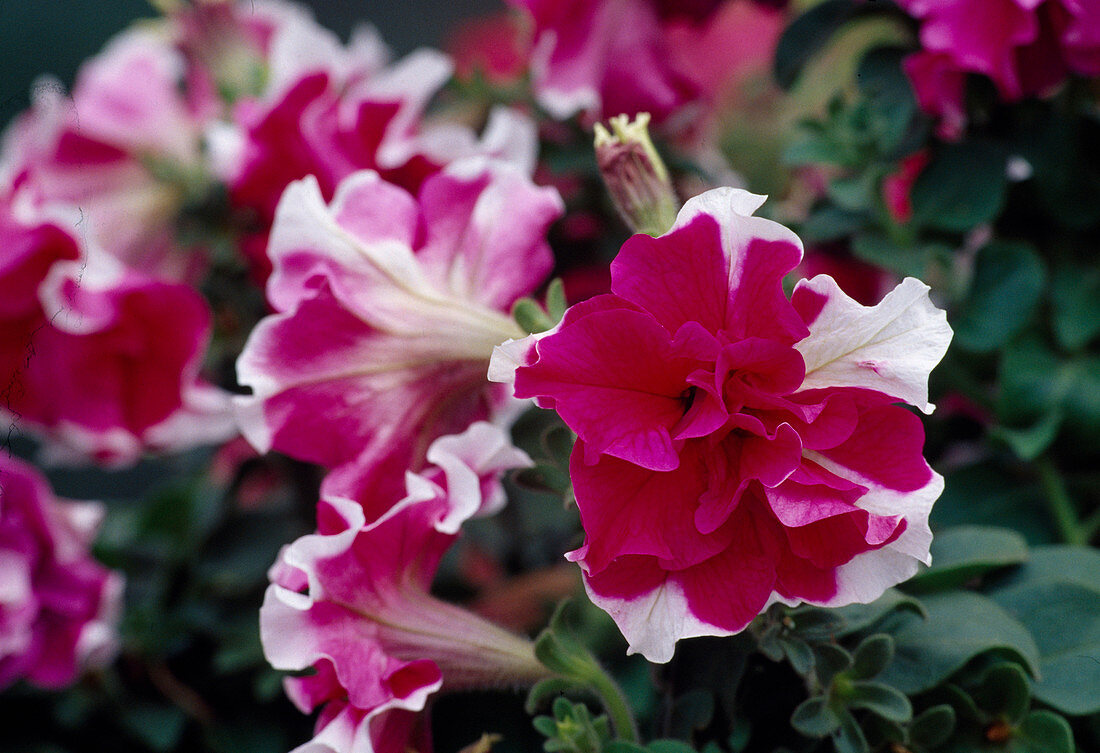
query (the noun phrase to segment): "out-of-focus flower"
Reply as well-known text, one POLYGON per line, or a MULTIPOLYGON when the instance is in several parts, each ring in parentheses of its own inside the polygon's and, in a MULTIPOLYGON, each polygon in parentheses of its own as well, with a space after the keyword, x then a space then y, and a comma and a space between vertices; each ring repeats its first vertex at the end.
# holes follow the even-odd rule
POLYGON ((18 429, 25 425, 43 432, 57 455, 74 455, 110 464, 134 462, 144 449, 174 449, 223 440, 235 433, 227 395, 199 381, 198 373, 210 330, 210 315, 202 296, 186 285, 155 280, 129 268, 99 249, 92 238, 82 244, 78 212, 40 209, 20 198, 0 203, 0 245, 6 250, 0 263, 0 288, 10 293, 0 308, 0 408, 18 429))
POLYGON ((539 101, 553 117, 566 118, 581 111, 593 120, 603 120, 620 114, 651 113, 656 124, 671 134, 695 127, 701 114, 730 98, 752 76, 767 69, 773 49, 783 25, 783 13, 750 0, 703 0, 699 2, 666 2, 662 0, 610 0, 554 2, 547 0, 508 0, 528 13, 534 32, 530 71, 539 101))
POLYGON ((663 34, 662 10, 650 0, 509 0, 530 14, 535 34, 531 65, 533 81, 540 102, 553 117, 565 118, 582 111, 596 121, 620 114, 651 112, 656 122, 662 122, 698 94, 695 85, 671 65, 663 34))
POLYGON ((123 585, 122 576, 102 566, 92 558, 89 549, 102 516, 101 506, 91 502, 58 501, 44 478, 34 467, 0 454, 0 689, 22 678, 43 688, 60 688, 73 682, 82 670, 108 664, 118 648, 115 631, 123 585))
POLYGON ((357 27, 346 46, 302 9, 271 2, 259 3, 261 22, 248 2, 193 7, 184 16, 182 47, 216 77, 225 69, 235 71, 232 85, 219 81, 218 88, 233 91, 234 101, 226 123, 209 131, 214 171, 227 182, 233 209, 251 214, 253 233, 243 240, 243 249, 263 279, 269 270, 263 249, 279 198, 291 182, 312 175, 327 201, 340 181, 359 169, 375 169, 384 179, 415 193, 424 179, 455 159, 480 154, 512 161, 530 173, 537 148, 534 124, 503 108, 494 112, 480 140, 471 128, 455 122, 432 122, 424 116, 428 102, 453 74, 451 59, 436 50, 422 49, 391 65, 389 52, 373 28, 357 27))
POLYGON ((398 482, 405 470, 421 468, 429 444, 437 437, 462 431, 473 421, 499 415, 509 399, 503 390, 485 380, 488 361, 494 345, 522 334, 507 313, 516 299, 533 291, 550 271, 552 260, 545 238, 547 227, 561 212, 561 201, 553 189, 537 188, 515 167, 475 159, 454 164, 425 181, 417 198, 370 171, 358 172, 342 182, 329 206, 313 178, 291 184, 279 205, 268 251, 276 267, 267 287, 268 302, 277 311, 255 328, 238 362, 239 381, 253 390, 252 396, 240 400, 242 430, 259 450, 275 449, 298 458, 342 469, 331 476, 352 489, 372 468, 387 467, 398 482))
POLYGON ((899 6, 921 21, 920 40, 923 49, 905 61, 922 109, 941 118, 941 136, 957 138, 965 124, 965 75, 972 72, 990 77, 1003 101, 1015 101, 1027 96, 1045 96, 1072 74, 1091 76, 1100 74, 1100 5, 1084 0, 946 0, 899 0, 899 6))
POLYGON ((451 33, 445 47, 454 60, 455 74, 459 79, 468 81, 479 75, 493 86, 506 86, 519 80, 526 68, 529 49, 528 35, 516 15, 508 12, 501 12, 487 16, 467 21, 456 27, 451 33))
POLYGON ((195 281, 204 269, 203 258, 182 248, 176 238, 176 222, 184 204, 209 187, 201 155, 203 120, 182 93, 185 62, 164 34, 138 28, 118 35, 101 54, 91 59, 80 70, 70 99, 58 84, 43 80, 36 87, 34 107, 15 122, 5 140, 0 176, 9 188, 14 184, 41 204, 66 203, 80 207, 84 228, 104 250, 129 266, 171 281, 195 281))
POLYGON ((906 223, 912 218, 912 205, 910 197, 913 186, 920 174, 928 164, 930 160, 930 153, 926 150, 922 150, 909 155, 901 160, 896 171, 886 176, 883 180, 882 188, 883 200, 887 210, 894 221, 900 223, 906 223))
POLYGON ((473 515, 490 511, 502 502, 499 478, 501 470, 531 463, 496 427, 479 422, 461 435, 438 438, 427 451, 432 467, 406 477, 406 494, 399 500, 370 496, 360 504, 341 498, 323 498, 318 509, 318 533, 301 538, 284 549, 273 569, 261 616, 261 634, 267 659, 278 669, 299 670, 314 668, 317 674, 285 679, 287 694, 306 713, 324 704, 312 744, 299 750, 329 750, 343 753, 406 749, 419 724, 415 714, 435 690, 517 686, 534 682, 548 673, 535 657, 532 644, 461 608, 428 594, 440 558, 456 537, 461 523, 473 515))
POLYGON ((655 661, 668 661, 678 638, 736 633, 772 602, 836 605, 872 600, 929 560, 928 513, 943 484, 922 457, 923 429, 915 415, 893 403, 905 401, 928 412, 927 375, 945 352, 951 336, 944 313, 932 307, 924 284, 908 278, 875 307, 864 307, 847 297, 829 276, 801 282, 788 301, 780 281, 801 260, 801 241, 782 225, 751 216, 764 199, 736 189, 718 189, 688 200, 671 232, 655 239, 640 234, 629 239, 612 265, 612 293, 573 306, 555 330, 497 348, 490 375, 503 381, 513 377, 516 397, 535 397, 541 407, 554 408, 578 435, 571 461, 571 476, 586 535, 585 545, 567 556, 581 564, 590 598, 613 616, 634 650, 655 661))

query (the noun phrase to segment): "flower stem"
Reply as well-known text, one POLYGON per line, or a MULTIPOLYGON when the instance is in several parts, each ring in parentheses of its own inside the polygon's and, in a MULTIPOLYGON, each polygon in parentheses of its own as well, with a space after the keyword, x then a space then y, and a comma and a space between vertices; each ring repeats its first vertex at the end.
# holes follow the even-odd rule
POLYGON ((597 672, 593 672, 590 679, 592 687, 599 697, 613 725, 617 737, 622 740, 633 743, 638 741, 638 734, 633 714, 622 691, 606 671, 594 662, 597 672))
POLYGON ((1083 545, 1087 543, 1089 536, 1087 531, 1082 527, 1073 503, 1062 477, 1048 456, 1043 456, 1034 461, 1047 501, 1049 510, 1061 537, 1066 543, 1074 545, 1083 545))

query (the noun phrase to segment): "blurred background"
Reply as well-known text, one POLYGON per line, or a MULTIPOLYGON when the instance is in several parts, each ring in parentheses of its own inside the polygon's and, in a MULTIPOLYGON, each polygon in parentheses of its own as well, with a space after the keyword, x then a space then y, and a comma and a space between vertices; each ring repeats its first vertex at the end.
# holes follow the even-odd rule
MULTIPOLYGON (((156 17, 156 10, 148 0, 60 0, 56 2, 24 2, 20 0, 0 0, 0 126, 4 126, 30 103, 30 91, 36 78, 44 73, 55 76, 70 88, 79 63, 102 49, 105 41, 136 19, 156 17)), ((440 46, 446 33, 457 21, 502 8, 502 0, 406 0, 381 2, 369 0, 308 0, 302 4, 311 7, 318 21, 346 39, 353 25, 369 18, 396 55, 400 56, 419 46, 440 46)))

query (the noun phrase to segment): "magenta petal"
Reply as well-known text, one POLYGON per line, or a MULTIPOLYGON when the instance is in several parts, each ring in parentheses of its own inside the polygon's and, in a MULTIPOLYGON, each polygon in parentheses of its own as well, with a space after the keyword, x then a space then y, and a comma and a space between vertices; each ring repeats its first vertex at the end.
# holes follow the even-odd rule
POLYGON ((838 446, 821 452, 823 456, 888 489, 910 492, 923 488, 932 478, 932 472, 922 455, 924 429, 920 419, 904 408, 889 405, 870 408, 861 412, 858 426, 850 438, 838 446))
POLYGON ((776 560, 781 547, 772 523, 753 509, 758 503, 741 504, 729 523, 735 536, 721 553, 675 574, 676 581, 682 585, 689 609, 695 618, 730 632, 740 631, 759 614, 771 595, 776 579, 776 560))
POLYGON ((701 455, 689 447, 683 454, 680 466, 673 471, 654 471, 605 455, 594 466, 584 462, 585 448, 579 439, 571 457, 571 476, 578 505, 587 536, 583 554, 584 568, 591 574, 599 573, 617 558, 629 555, 649 555, 659 559, 667 569, 680 568, 713 555, 725 546, 729 535, 725 530, 711 535, 702 535, 693 525, 693 509, 705 489, 706 477, 701 455))
POLYGON ((718 225, 712 217, 702 215, 693 221, 658 238, 638 234, 628 239, 611 266, 613 292, 648 311, 670 333, 677 333, 685 323, 695 322, 711 333, 717 333, 726 323, 726 309, 729 296, 727 285, 727 263, 722 249, 718 225))
POLYGON ((593 312, 537 343, 538 362, 516 369, 516 397, 540 396, 542 405, 555 407, 563 419, 584 441, 591 459, 604 452, 650 469, 671 470, 679 464, 669 431, 685 415, 685 376, 693 364, 673 353, 669 335, 651 316, 628 310, 613 310, 593 312))

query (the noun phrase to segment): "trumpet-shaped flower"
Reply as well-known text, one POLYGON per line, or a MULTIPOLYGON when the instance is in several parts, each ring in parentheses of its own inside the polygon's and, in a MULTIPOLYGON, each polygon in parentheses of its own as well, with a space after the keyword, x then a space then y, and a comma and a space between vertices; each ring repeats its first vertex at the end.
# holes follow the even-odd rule
POLYGON ((91 556, 89 550, 103 512, 97 503, 62 501, 55 499, 45 478, 31 466, 0 454, 0 689, 22 678, 40 687, 57 688, 72 683, 82 669, 106 664, 113 658, 117 645, 115 630, 121 596, 122 576, 100 565, 91 556))
POLYGON ((268 250, 276 267, 267 287, 268 302, 276 311, 255 328, 238 362, 239 380, 254 392, 240 401, 242 430, 261 452, 270 448, 333 468, 357 461, 351 477, 384 463, 398 481, 405 468, 420 469, 429 444, 437 437, 462 431, 473 421, 497 415, 508 402, 506 393, 485 380, 485 372, 494 345, 521 334, 507 312, 517 298, 533 291, 552 267, 545 231, 562 209, 554 190, 537 188, 516 168, 475 160, 456 163, 425 181, 417 199, 370 171, 356 173, 342 183, 328 206, 315 179, 292 183, 280 202, 268 250))
POLYGON ((371 495, 360 504, 340 498, 323 498, 318 510, 319 533, 301 538, 284 549, 271 572, 272 580, 261 611, 261 635, 268 660, 278 669, 301 670, 313 667, 317 673, 285 680, 288 695, 305 713, 324 704, 314 740, 299 750, 349 752, 404 750, 417 725, 415 714, 435 690, 518 685, 539 679, 547 672, 534 657, 532 644, 459 607, 430 596, 428 590, 441 556, 455 539, 461 523, 473 515, 488 512, 500 503, 499 472, 531 462, 510 444, 500 428, 477 422, 462 434, 437 439, 427 453, 433 464, 420 473, 406 475, 406 495, 399 500, 371 495))
POLYGON ((612 292, 573 306, 555 330, 502 346, 493 357, 492 378, 513 381, 516 397, 534 397, 541 407, 554 408, 578 435, 570 470, 587 540, 567 557, 580 563, 591 598, 614 617, 633 649, 656 661, 668 661, 679 638, 737 633, 771 602, 835 605, 872 600, 928 560, 928 513, 943 484, 920 455, 924 434, 919 420, 897 402, 906 402, 928 412, 926 376, 945 351, 951 336, 944 313, 931 306, 924 284, 908 278, 873 308, 853 302, 827 275, 800 282, 789 301, 781 280, 802 258, 801 242, 786 227, 751 215, 764 199, 736 189, 718 189, 689 200, 671 231, 661 237, 633 236, 612 264, 612 292))

